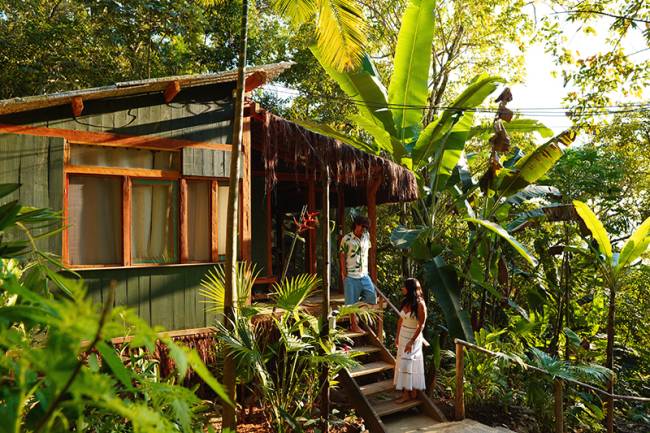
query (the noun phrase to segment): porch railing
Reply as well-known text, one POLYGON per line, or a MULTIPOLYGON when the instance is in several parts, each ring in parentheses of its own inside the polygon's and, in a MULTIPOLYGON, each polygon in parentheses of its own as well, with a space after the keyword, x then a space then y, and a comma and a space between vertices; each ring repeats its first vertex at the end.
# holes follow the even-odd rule
MULTIPOLYGON (((554 403, 555 425, 555 433, 564 433, 564 407, 563 398, 564 382, 571 383, 607 397, 612 400, 623 400, 650 403, 650 398, 625 395, 612 394, 604 390, 588 384, 573 379, 556 377, 545 370, 535 366, 523 363, 523 367, 552 377, 554 381, 554 403)), ((460 420, 465 419, 464 382, 464 349, 472 350, 502 359, 507 359, 500 353, 494 352, 463 340, 455 339, 456 351, 456 383, 455 406, 455 419, 460 420)), ((607 418, 607 426, 613 426, 613 419, 608 418, 613 415, 613 411, 608 411, 607 418)), ((508 361, 515 363, 513 360, 508 361)))

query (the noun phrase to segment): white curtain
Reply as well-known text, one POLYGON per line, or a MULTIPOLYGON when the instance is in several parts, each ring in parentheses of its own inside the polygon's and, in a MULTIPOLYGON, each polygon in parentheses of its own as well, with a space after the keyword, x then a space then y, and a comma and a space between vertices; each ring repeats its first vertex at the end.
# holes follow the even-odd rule
POLYGON ((69 175, 68 202, 68 250, 69 260, 72 265, 88 265, 113 264, 118 265, 122 263, 122 178, 115 177, 83 176, 69 175))
POLYGON ((136 263, 166 263, 178 261, 177 253, 178 225, 177 219, 178 195, 176 182, 168 181, 133 180, 132 191, 132 260, 136 263))
POLYGON ((211 258, 210 203, 211 187, 209 181, 187 181, 187 188, 188 210, 188 222, 187 226, 188 234, 188 257, 190 261, 196 261, 209 262, 211 258))
POLYGON ((218 233, 218 254, 221 256, 226 254, 226 227, 229 187, 220 185, 218 188, 218 211, 217 215, 218 233))

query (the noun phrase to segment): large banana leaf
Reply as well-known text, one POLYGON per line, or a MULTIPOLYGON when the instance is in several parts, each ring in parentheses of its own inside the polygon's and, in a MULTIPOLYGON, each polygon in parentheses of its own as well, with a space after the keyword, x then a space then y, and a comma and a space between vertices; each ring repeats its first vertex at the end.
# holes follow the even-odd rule
MULTIPOLYGON (((535 132, 545 139, 553 136, 553 131, 538 120, 532 119, 515 119, 504 124, 504 126, 507 132, 512 133, 520 132, 522 133, 535 132)), ((469 139, 478 136, 484 137, 486 138, 494 133, 494 128, 491 121, 472 127, 469 139)))
POLYGON ((528 251, 524 246, 520 243, 501 226, 491 221, 474 218, 466 218, 466 221, 481 225, 482 226, 493 232, 505 240, 525 259, 533 266, 537 266, 537 261, 528 251))
POLYGON ((377 147, 385 152, 385 154, 389 155, 393 161, 399 162, 406 154, 406 150, 401 142, 382 127, 382 125, 378 125, 365 117, 358 114, 350 117, 357 125, 368 133, 373 137, 377 147))
POLYGON ((575 221, 578 217, 572 204, 553 204, 551 205, 537 208, 517 214, 514 220, 509 223, 506 228, 508 232, 513 233, 517 232, 537 222, 546 221, 552 222, 567 221, 575 221))
POLYGON ((511 196, 506 199, 506 202, 510 204, 517 205, 529 200, 542 197, 550 197, 556 199, 561 198, 561 192, 556 188, 551 186, 537 185, 531 185, 511 196))
POLYGON ((442 142, 449 132, 461 119, 464 112, 471 110, 480 105, 490 94, 496 90, 498 83, 503 82, 503 78, 481 74, 473 79, 470 84, 453 102, 450 107, 444 110, 441 115, 428 125, 420 134, 413 150, 413 155, 414 165, 421 166, 427 163, 427 159, 434 154, 437 148, 442 142))
POLYGON ((622 269, 629 265, 648 249, 650 242, 650 216, 637 229, 626 242, 619 257, 619 261, 616 267, 617 271, 622 269))
POLYGON ((388 97, 399 138, 402 142, 415 137, 422 121, 421 110, 416 108, 427 105, 429 72, 431 65, 431 58, 434 29, 434 12, 436 0, 411 0, 403 16, 395 53, 393 74, 389 86, 388 97))
POLYGON ((460 161, 469 132, 474 120, 474 112, 465 112, 458 122, 454 125, 445 141, 440 144, 443 146, 439 164, 432 169, 437 169, 437 190, 443 190, 452 174, 454 169, 460 161))
POLYGON ((510 169, 502 169, 497 177, 497 190, 502 197, 511 195, 520 190, 537 181, 549 171, 560 158, 564 152, 559 145, 560 143, 568 146, 575 140, 576 134, 573 130, 568 130, 553 138, 544 144, 538 147, 532 152, 521 159, 510 169))
POLYGON ((438 256, 424 264, 424 279, 425 283, 432 291, 444 314, 448 329, 451 338, 459 338, 470 342, 474 342, 474 336, 468 311, 463 309, 460 299, 460 289, 457 276, 456 271, 453 267, 445 263, 441 256, 438 256))
POLYGON ((396 136, 396 130, 392 114, 388 107, 386 90, 381 81, 377 71, 368 55, 364 54, 360 68, 353 71, 347 72, 341 72, 327 64, 317 46, 310 47, 313 54, 328 74, 351 99, 355 101, 360 115, 373 124, 384 129, 392 136, 396 136))
POLYGON ((602 223, 588 206, 584 203, 575 199, 573 202, 576 211, 587 227, 598 244, 600 252, 607 258, 607 262, 611 264, 612 255, 612 249, 608 234, 602 223))
POLYGON ((272 0, 271 5, 278 13, 290 22, 296 25, 301 25, 313 17, 316 11, 316 4, 315 0, 272 0))

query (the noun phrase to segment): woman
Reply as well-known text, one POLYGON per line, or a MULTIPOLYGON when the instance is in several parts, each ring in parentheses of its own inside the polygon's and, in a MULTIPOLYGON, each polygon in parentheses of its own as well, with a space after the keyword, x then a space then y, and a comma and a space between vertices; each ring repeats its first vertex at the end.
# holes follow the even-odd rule
POLYGON ((422 333, 427 314, 421 286, 418 280, 414 278, 408 278, 401 290, 404 297, 400 310, 400 316, 397 327, 396 345, 398 350, 394 378, 395 389, 402 391, 402 395, 395 401, 402 403, 417 398, 417 391, 426 389, 423 358, 423 337, 422 333))

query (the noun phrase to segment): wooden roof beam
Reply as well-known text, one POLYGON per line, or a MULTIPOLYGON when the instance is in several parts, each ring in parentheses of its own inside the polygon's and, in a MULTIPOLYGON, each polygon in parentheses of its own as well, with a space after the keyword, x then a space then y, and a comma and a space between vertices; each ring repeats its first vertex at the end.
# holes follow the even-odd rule
POLYGON ((74 96, 71 101, 71 105, 72 113, 75 118, 80 116, 82 114, 84 107, 83 100, 81 96, 74 96))
POLYGON ((180 81, 176 80, 169 83, 163 93, 164 101, 167 104, 171 103, 181 90, 181 88, 180 81))

